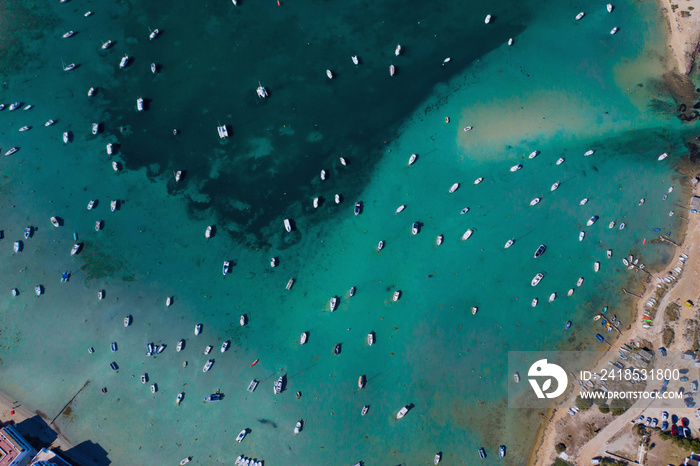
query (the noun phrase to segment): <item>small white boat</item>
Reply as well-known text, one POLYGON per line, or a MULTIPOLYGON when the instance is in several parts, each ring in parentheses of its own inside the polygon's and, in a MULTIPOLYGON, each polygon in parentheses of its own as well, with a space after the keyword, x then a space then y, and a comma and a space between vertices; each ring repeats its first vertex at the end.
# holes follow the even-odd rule
POLYGON ((508 46, 512 46, 514 42, 513 38, 510 38, 507 43, 508 46))
POLYGON ((182 171, 178 170, 179 171, 173 171, 174 178, 176 183, 179 182, 182 176, 182 171))
POLYGON ((247 433, 247 430, 242 430, 238 435, 236 438, 236 442, 241 443, 242 441, 245 437, 247 433))
POLYGON ((204 351, 204 355, 208 355, 213 348, 211 345, 207 345, 204 351))
POLYGON ((48 120, 44 125, 46 127, 47 127, 51 126, 55 124, 55 121, 52 119, 48 120))
POLYGON ((540 283, 540 282, 544 276, 544 274, 543 273, 539 273, 535 275, 531 282, 531 286, 533 286, 533 287, 540 283))
POLYGON ((338 304, 338 298, 334 296, 330 300, 330 309, 332 313, 337 308, 338 304))
POLYGON ((176 351, 179 352, 181 351, 184 345, 184 340, 180 340, 177 345, 176 347, 176 351))
POLYGON ((397 421, 398 420, 402 418, 406 415, 408 411, 408 407, 404 406, 404 408, 403 406, 397 414, 396 417, 397 421))
POLYGON ((473 307, 472 305, 471 310, 472 315, 475 315, 478 311, 478 307, 474 306, 473 307))
POLYGON ((16 288, 13 288, 11 291, 12 295, 16 297, 17 295, 18 297, 19 292, 20 291, 16 288))
POLYGON ((24 132, 29 130, 31 128, 28 126, 24 126, 18 129, 19 132, 24 132))
POLYGON ((530 206, 533 206, 537 204, 541 201, 541 198, 537 197, 530 201, 530 206))
POLYGON ((95 92, 95 88, 94 87, 90 87, 87 93, 88 98, 93 96, 95 92))
POLYGON ((37 285, 35 288, 35 292, 37 296, 40 296, 42 293, 42 289, 41 285, 37 285))
POLYGON ((63 133, 63 141, 64 143, 68 143, 69 141, 69 134, 67 131, 63 133))
POLYGON ((401 205, 396 209, 395 214, 395 215, 401 212, 405 209, 406 205, 401 205))
POLYGON ((20 251, 20 244, 22 244, 18 241, 16 241, 13 246, 14 248, 14 252, 17 253, 20 251))
POLYGON ((246 315, 241 315, 239 320, 240 326, 245 326, 247 322, 247 318, 246 315))
POLYGON ((629 266, 630 264, 628 260, 628 259, 623 257, 622 260, 622 261, 625 266, 629 266))
POLYGON ((300 336, 300 345, 304 345, 307 342, 308 336, 307 332, 303 332, 300 336))
POLYGON ((587 198, 583 198, 579 203, 580 207, 581 206, 586 205, 589 199, 587 198))
POLYGON ((111 40, 107 40, 109 41, 104 42, 101 47, 104 51, 105 50, 112 46, 112 42, 111 40))
POLYGON ((120 69, 122 69, 126 67, 129 61, 129 57, 130 56, 126 55, 121 59, 119 66, 120 69))
POLYGON ((513 376, 515 382, 518 383, 520 382, 520 376, 518 372, 515 372, 513 376))
POLYGON ((565 158, 561 157, 563 158, 559 158, 555 163, 557 165, 561 165, 565 160, 565 158))
POLYGON ((589 156, 594 154, 595 152, 595 150, 589 150, 584 153, 584 156, 589 156))
POLYGON ((369 346, 371 346, 373 345, 375 340, 374 333, 375 332, 369 332, 367 336, 367 342, 369 346))
POLYGON ((414 222, 412 225, 411 231, 413 235, 417 235, 419 231, 419 226, 418 222, 414 222))
POLYGON ((195 335, 196 336, 200 334, 202 329, 202 324, 197 324, 195 327, 194 333, 195 335))
POLYGON ((538 298, 534 298, 531 303, 532 308, 533 307, 536 307, 538 303, 538 298))
POLYGON ((396 290, 393 295, 392 300, 393 301, 395 302, 399 300, 401 296, 401 290, 396 290))
POLYGON ((106 151, 108 155, 113 155, 113 145, 112 143, 108 143, 106 146, 106 151))
POLYGON ((82 246, 82 243, 75 243, 71 250, 71 256, 72 256, 78 253, 80 250, 82 246))
POLYGON ((144 107, 144 102, 142 97, 139 97, 137 100, 137 109, 139 112, 143 111, 144 107))
POLYGON ((381 242, 380 240, 377 246, 377 250, 380 251, 384 248, 385 242, 382 240, 381 242))
POLYGON ((485 17, 484 22, 485 24, 489 24, 492 18, 493 17, 489 14, 485 17))
POLYGON ((332 71, 329 69, 327 69, 326 72, 326 74, 329 79, 333 79, 334 76, 333 75, 332 71))
POLYGON ((645 202, 645 198, 641 198, 638 203, 638 206, 642 206, 645 202))
POLYGON ((297 434, 302 430, 303 423, 302 420, 300 420, 295 424, 294 433, 297 434))
POLYGON ((207 361, 203 368, 203 372, 205 372, 209 371, 213 364, 213 360, 211 359, 207 361))
MULTIPOLYGON (((91 11, 87 11, 84 15, 84 17, 88 17, 92 15, 92 12, 91 11)), ((63 0, 60 2, 62 3, 65 1, 63 0)))
POLYGON ((510 169, 511 172, 514 172, 519 170, 522 169, 523 165, 521 164, 517 164, 513 166, 510 169))
POLYGON ((417 154, 413 153, 409 158, 408 164, 409 166, 413 164, 416 160, 417 158, 417 154))
POLYGON ((102 222, 98 220, 95 224, 95 231, 100 231, 102 226, 102 222))
POLYGON ((483 181, 483 177, 480 177, 476 179, 473 183, 474 185, 478 185, 479 184, 483 181))
POLYGON ((157 28, 150 32, 149 36, 149 40, 152 40, 156 38, 159 34, 159 28, 158 30, 157 28))
POLYGON ((451 60, 451 58, 449 57, 445 58, 443 61, 443 65, 449 63, 451 60))
POLYGON ((345 158, 343 157, 339 157, 339 162, 340 160, 341 165, 346 166, 347 166, 347 162, 345 158))
POLYGON ((351 57, 353 64, 358 65, 359 65, 359 61, 358 56, 353 56, 351 57))
POLYGON ((319 204, 319 198, 317 197, 316 196, 313 200, 313 205, 314 209, 318 208, 319 204))
POLYGON ((325 170, 321 170, 320 175, 321 180, 324 181, 326 178, 326 172, 325 170))
POLYGON ((99 129, 99 124, 97 123, 92 123, 92 134, 95 135, 98 133, 99 129))
POLYGON ((284 223, 285 230, 288 232, 291 232, 291 224, 289 219, 284 219, 283 223, 284 223))
POLYGON ((60 225, 56 217, 51 217, 50 220, 51 224, 55 227, 58 228, 60 225))
POLYGON ((512 239, 510 239, 505 243, 504 248, 506 249, 510 247, 514 244, 515 240, 514 238, 512 239))
POLYGON ((130 324, 131 326, 132 321, 132 317, 131 315, 127 315, 124 319, 124 325, 125 327, 129 327, 130 324))
POLYGON ((610 249, 609 248, 606 252, 606 256, 609 260, 612 256, 612 250, 610 249))
POLYGON ((584 280, 584 278, 583 277, 579 277, 576 284, 578 286, 576 287, 580 287, 583 284, 584 280))
POLYGON ((74 31, 68 31, 62 35, 62 38, 69 38, 73 36, 74 35, 74 31))
POLYGON ((463 128, 463 131, 466 132, 471 131, 473 128, 473 126, 467 126, 463 128))
POLYGON ((166 299, 166 307, 170 307, 172 305, 173 301, 173 297, 169 296, 166 299))
POLYGON ((462 234, 461 240, 464 241, 468 239, 472 236, 473 232, 473 230, 471 229, 467 229, 463 235, 462 234))
POLYGON ((585 232, 583 231, 582 230, 579 234, 578 239, 579 237, 579 241, 583 241, 583 240, 585 237, 585 232))
POLYGON ((610 32, 611 36, 612 35, 616 34, 619 30, 619 27, 614 27, 610 32))
POLYGON ((212 233, 212 226, 207 226, 205 232, 205 238, 210 238, 212 233))
POLYGON ((278 259, 276 257, 272 257, 270 261, 270 266, 274 268, 275 267, 278 265, 278 259))
POLYGON ((669 187, 667 192, 670 194, 671 193, 672 193, 674 188, 673 187, 669 187))
POLYGON ((620 230, 624 229, 626 225, 625 224, 624 222, 619 225, 619 230, 620 230))
POLYGON ((18 108, 21 104, 20 102, 15 102, 9 105, 9 111, 12 111, 18 108))
POLYGON ((463 215, 469 212, 470 210, 470 208, 468 207, 466 207, 464 208, 460 211, 461 216, 462 215, 463 215))
POLYGON ((576 19, 577 21, 583 18, 585 14, 584 12, 582 12, 578 13, 575 17, 575 21, 576 19))
POLYGON ((395 51, 395 56, 399 56, 401 52, 402 49, 400 44, 396 46, 395 51))
POLYGON ((395 72, 395 67, 392 63, 392 65, 390 65, 389 70, 390 76, 394 76, 395 72))
POLYGON ((110 208, 112 212, 116 211, 116 210, 118 206, 118 201, 116 200, 112 200, 110 203, 110 208))
POLYGON ((114 171, 117 172, 119 171, 119 166, 118 162, 114 161, 112 161, 112 164, 111 164, 114 171))
POLYGON ((341 202, 341 198, 340 194, 335 194, 334 199, 336 204, 339 204, 341 202))
POLYGON ((229 347, 230 343, 229 341, 224 341, 221 346, 220 351, 222 353, 226 352, 229 347))
POLYGON ((257 94, 259 98, 266 98, 268 95, 266 88, 259 83, 259 85, 256 90, 256 94, 257 94))
POLYGON ((568 296, 572 296, 574 293, 574 288, 572 288, 568 290, 567 295, 568 296))
POLYGON ((560 182, 558 181, 551 186, 550 191, 555 191, 560 186, 560 182))
POLYGON ((558 293, 554 292, 549 296, 549 302, 553 302, 556 298, 558 293))
POLYGON ((76 68, 76 65, 74 63, 70 63, 72 64, 66 65, 64 66, 63 70, 66 71, 70 71, 76 68))
POLYGON ((99 292, 98 290, 98 300, 102 300, 104 297, 104 290, 100 290, 99 292))
POLYGON ((597 215, 593 215, 587 222, 587 226, 592 226, 597 221, 599 217, 597 215))
POLYGON ((600 269, 600 263, 599 261, 595 261, 593 266, 594 272, 598 272, 600 269))
POLYGON ((612 4, 608 3, 606 6, 607 11, 610 13, 613 11, 614 7, 612 4))
POLYGON ((191 459, 190 457, 186 457, 180 461, 180 465, 183 466, 191 461, 191 459))
POLYGON ((668 153, 662 153, 662 154, 658 156, 657 160, 660 161, 661 161, 668 157, 668 153))
POLYGON ((141 382, 142 384, 146 384, 148 380, 148 376, 147 373, 143 373, 140 377, 141 382))
MULTIPOLYGON (((178 407, 181 403, 184 397, 184 393, 182 392, 178 394, 176 398, 176 404, 178 407)), ((181 462, 180 464, 185 464, 190 461, 189 458, 185 458, 188 460, 184 463, 181 462)), ((185 461, 184 459, 183 461, 185 461)))
POLYGON ((448 193, 453 193, 460 187, 460 183, 454 183, 449 189, 448 193))
POLYGON ((443 243, 444 238, 445 237, 441 234, 437 236, 436 241, 436 245, 439 246, 443 243))

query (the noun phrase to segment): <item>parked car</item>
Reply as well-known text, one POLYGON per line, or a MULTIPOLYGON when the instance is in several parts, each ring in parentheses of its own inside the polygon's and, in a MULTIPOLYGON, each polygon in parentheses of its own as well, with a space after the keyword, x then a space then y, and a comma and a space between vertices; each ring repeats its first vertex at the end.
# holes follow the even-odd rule
POLYGON ((644 424, 645 426, 649 426, 652 420, 652 418, 648 417, 647 417, 645 422, 644 424))
POLYGON ((658 423, 658 419, 654 418, 652 421, 650 426, 653 428, 657 427, 658 423))
POLYGON ((669 427, 668 421, 664 421, 663 420, 661 429, 664 431, 668 430, 668 425, 669 427))
POLYGON ((661 416, 661 420, 663 421, 667 421, 668 419, 668 412, 664 411, 663 411, 661 416))

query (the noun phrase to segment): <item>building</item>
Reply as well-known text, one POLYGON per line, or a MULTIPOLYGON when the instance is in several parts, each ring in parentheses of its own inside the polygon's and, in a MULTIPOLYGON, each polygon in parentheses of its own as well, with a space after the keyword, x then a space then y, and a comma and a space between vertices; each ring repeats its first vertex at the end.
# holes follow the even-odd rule
POLYGON ((55 454, 53 451, 42 448, 34 457, 31 461, 30 466, 71 466, 71 464, 55 454))
POLYGON ((16 430, 13 426, 7 426, 0 429, 0 466, 23 466, 28 465, 31 460, 34 456, 36 452, 16 430))
POLYGON ((693 209, 700 210, 700 197, 698 196, 693 196, 690 201, 690 205, 691 209, 693 209))

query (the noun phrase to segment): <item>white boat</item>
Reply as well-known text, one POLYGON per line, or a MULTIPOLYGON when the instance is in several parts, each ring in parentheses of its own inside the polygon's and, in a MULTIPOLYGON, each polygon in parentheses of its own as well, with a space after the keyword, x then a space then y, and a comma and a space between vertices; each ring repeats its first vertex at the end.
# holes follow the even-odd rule
POLYGON ((338 298, 334 296, 330 300, 330 309, 332 313, 337 307, 338 303, 338 298))
POLYGON ((357 56, 353 56, 351 57, 353 64, 358 65, 359 65, 359 60, 357 56))
POLYGON ((212 226, 207 226, 205 232, 205 238, 210 238, 211 236, 212 230, 212 226))
POLYGON ((375 340, 374 333, 375 332, 369 332, 367 336, 367 342, 369 346, 371 346, 373 345, 375 340))
POLYGON ((615 224, 616 224, 615 221, 611 221, 608 226, 609 230, 610 229, 614 228, 615 224))
POLYGON ((478 185, 479 184, 483 181, 483 177, 480 177, 476 179, 473 183, 474 185, 478 185))
POLYGON ((607 11, 610 13, 613 11, 614 7, 612 4, 608 3, 606 6, 607 11))
POLYGON ((34 107, 33 106, 32 104, 31 104, 26 105, 23 109, 23 111, 26 111, 34 107))
POLYGON ((506 249, 510 247, 514 244, 515 240, 513 237, 512 239, 510 239, 505 243, 504 248, 506 249))
POLYGON ((325 170, 321 170, 320 175, 321 180, 324 181, 326 178, 326 172, 325 170))
POLYGON ((72 64, 66 65, 64 66, 63 70, 66 71, 70 71, 74 69, 75 69, 76 65, 74 63, 70 63, 72 64))
POLYGON ((478 311, 478 307, 474 306, 473 307, 472 305, 471 310, 472 315, 475 315, 478 311))
POLYGON ((207 362, 203 368, 203 372, 205 372, 209 371, 213 364, 213 360, 211 359, 207 361, 207 362))
POLYGON ((638 203, 638 206, 642 206, 645 202, 645 198, 641 198, 638 203))
POLYGON ((657 160, 660 161, 661 161, 668 157, 668 154, 666 153, 662 153, 662 154, 658 156, 657 160))
POLYGON ((560 186, 560 182, 558 181, 551 186, 550 191, 554 191, 560 186))
POLYGON ((556 162, 556 165, 561 165, 565 160, 565 158, 561 157, 563 158, 559 158, 556 162))
POLYGON ((443 243, 444 238, 445 237, 441 234, 437 236, 436 241, 436 245, 439 246, 443 243))
POLYGON ((131 324, 132 320, 132 316, 131 315, 127 315, 124 319, 124 326, 127 327, 131 324))
POLYGON ((242 441, 245 437, 247 433, 247 430, 242 430, 238 435, 236 438, 236 442, 241 443, 242 441))
POLYGON ((395 214, 397 214, 401 212, 405 209, 406 205, 401 205, 396 209, 395 214))
POLYGON ((538 303, 538 298, 534 298, 531 303, 532 308, 533 307, 536 307, 538 303))
POLYGON ((109 41, 104 42, 101 47, 104 51, 105 50, 112 46, 112 42, 111 40, 107 40, 109 41))
POLYGON ((146 384, 148 380, 148 376, 147 373, 143 373, 140 377, 141 382, 142 384, 146 384))
POLYGON ((329 69, 327 69, 326 72, 326 74, 329 79, 333 79, 333 74, 331 70, 329 69))
POLYGON ((115 172, 118 172, 119 170, 119 166, 118 162, 114 161, 112 161, 112 167, 115 172))
POLYGON ((531 282, 531 286, 533 286, 533 287, 540 283, 540 282, 544 276, 543 273, 539 273, 535 275, 531 282))
POLYGON ((190 457, 186 457, 180 461, 180 465, 183 466, 191 461, 191 459, 190 457))
POLYGON ((619 230, 621 230, 625 228, 626 224, 624 222, 619 225, 619 230))
POLYGON ((409 158, 408 164, 409 166, 413 164, 416 160, 417 158, 417 154, 413 153, 409 158))
POLYGON ((467 126, 463 128, 463 131, 466 132, 471 131, 473 128, 473 126, 467 126))
POLYGON ((339 204, 341 202, 341 198, 340 194, 335 194, 334 199, 336 204, 339 204))
POLYGON ((112 200, 110 203, 110 208, 112 212, 116 211, 117 207, 118 200, 112 200))
POLYGON ((595 152, 595 150, 589 150, 584 153, 584 156, 589 156, 594 154, 595 152))
POLYGON ((313 200, 313 205, 314 209, 318 208, 319 204, 319 198, 317 197, 316 196, 313 200))
POLYGON ((223 139, 227 138, 229 136, 226 125, 218 125, 217 127, 217 131, 218 133, 220 138, 223 139))
POLYGON ((99 232, 102 226, 102 223, 99 219, 95 224, 95 230, 99 232))
POLYGON ((245 326, 247 322, 247 318, 246 315, 241 315, 239 321, 239 322, 241 326, 245 326))
POLYGON ((159 35, 159 28, 158 30, 157 28, 150 32, 149 36, 149 40, 153 40, 155 38, 159 35))
POLYGON ((583 198, 579 203, 580 207, 581 206, 586 205, 589 199, 587 198, 583 198))
POLYGON ((619 27, 614 27, 610 32, 611 36, 612 35, 616 34, 619 30, 619 27))
POLYGON ((541 201, 541 198, 537 197, 530 201, 530 206, 533 206, 537 204, 541 201))
POLYGON ((511 172, 514 172, 519 170, 522 169, 523 165, 521 164, 517 164, 513 166, 510 169, 511 172))
POLYGON ((553 292, 549 297, 549 302, 553 302, 556 298, 557 296, 556 292, 553 292))
POLYGON ((211 345, 207 345, 204 351, 204 355, 208 355, 213 348, 211 345))
POLYGON ((396 46, 395 52, 395 56, 399 56, 401 52, 402 49, 400 44, 396 46))
POLYGON ((453 193, 460 187, 460 183, 454 183, 449 189, 448 193, 453 193))
POLYGON ((156 384, 152 384, 150 388, 151 392, 152 393, 156 393, 157 389, 157 388, 156 384))
POLYGON ((404 417, 408 411, 408 407, 404 406, 404 408, 403 406, 397 414, 396 417, 397 421, 398 420, 404 417))
POLYGON ((195 327, 194 333, 195 335, 196 336, 200 334, 202 329, 202 324, 197 324, 195 327))
POLYGON ((302 420, 300 420, 295 424, 294 433, 297 434, 301 431, 303 423, 302 424, 302 420))
POLYGON ((98 133, 99 129, 99 124, 97 123, 92 123, 92 134, 95 135, 98 133))
POLYGON ((22 244, 18 241, 14 242, 14 252, 17 253, 20 251, 20 244, 22 244))
POLYGON ((9 107, 9 111, 12 111, 18 108, 21 104, 20 102, 13 102, 9 107))
POLYGON ((17 295, 18 297, 19 292, 20 291, 16 288, 13 288, 11 291, 12 295, 16 297, 17 295))
POLYGON ((278 265, 278 259, 276 257, 272 257, 270 261, 270 266, 274 268, 275 267, 278 265))
POLYGON ((24 126, 18 129, 19 132, 24 132, 29 130, 31 128, 28 126, 24 126))
POLYGON ((492 18, 493 17, 489 14, 485 16, 484 22, 485 24, 489 24, 492 18))
POLYGON ((51 224, 55 227, 58 228, 60 225, 56 217, 51 217, 50 220, 51 224))
POLYGON ((220 350, 221 353, 223 353, 229 348, 230 342, 227 340, 222 343, 220 350))
POLYGON ((130 56, 126 55, 121 59, 119 66, 120 69, 122 69, 126 67, 129 61, 129 57, 130 56))
POLYGON ((139 112, 143 111, 144 107, 144 102, 142 97, 139 97, 137 100, 137 109, 139 112))
MULTIPOLYGON (((92 15, 92 12, 91 11, 87 11, 84 15, 84 17, 88 17, 92 15)), ((61 3, 62 3, 66 0, 62 0, 61 3)))
POLYGON ((390 76, 394 76, 395 72, 395 67, 392 63, 392 65, 390 65, 389 70, 390 76))
POLYGON ((578 286, 576 287, 580 287, 583 283, 584 281, 584 277, 579 277, 576 284, 578 286))
POLYGON ((568 296, 572 296, 574 292, 574 288, 572 288, 568 290, 567 295, 568 296))
POLYGON ((587 226, 592 226, 597 221, 599 217, 597 215, 593 215, 587 222, 587 226))
POLYGON ((412 225, 411 231, 413 235, 417 235, 419 231, 419 226, 418 222, 414 222, 412 225))
POLYGON ((177 345, 176 348, 176 352, 180 352, 182 349, 184 345, 184 340, 180 340, 177 345))
POLYGON ((395 302, 399 300, 401 296, 401 292, 400 290, 396 290, 393 295, 392 300, 395 302))
POLYGON ((230 261, 224 261, 223 264, 223 274, 224 276, 228 274, 230 270, 230 261))
POLYGON ((581 12, 576 15, 575 20, 577 20, 577 21, 583 18, 585 14, 584 12, 581 12))
POLYGON ((308 332, 303 332, 300 336, 300 345, 304 345, 307 341, 308 336, 307 333, 308 332))
POLYGON ((82 247, 82 243, 75 243, 71 250, 71 256, 77 254, 81 248, 82 247))
POLYGON ((104 290, 100 290, 99 292, 98 290, 98 300, 102 300, 104 297, 104 290))
POLYGON ((472 236, 473 232, 473 230, 471 229, 467 229, 463 235, 462 234, 461 240, 464 241, 468 239, 472 236))
POLYGON ((114 147, 112 143, 109 143, 106 145, 106 149, 107 155, 113 155, 113 147, 114 147))
POLYGON ((35 292, 37 296, 40 296, 42 293, 42 289, 41 285, 37 285, 35 288, 35 292))
POLYGON ((62 35, 62 38, 69 38, 73 36, 74 35, 74 31, 68 31, 62 35))
POLYGON ((358 379, 358 389, 362 389, 364 386, 366 381, 366 377, 364 375, 360 375, 358 379))
MULTIPOLYGON (((182 392, 178 394, 176 398, 176 405, 180 405, 184 397, 184 393, 182 392)), ((181 461, 180 465, 181 464, 185 464, 190 461, 189 460, 189 459, 190 458, 186 458, 189 461, 187 461, 184 463, 181 461)), ((184 461, 186 460, 183 460, 184 461)))
POLYGON ((443 61, 443 65, 449 63, 451 60, 451 58, 449 57, 445 58, 443 61))
POLYGON ((593 266, 594 272, 598 272, 600 269, 600 263, 599 261, 595 261, 593 266))
POLYGON ((87 95, 88 97, 92 97, 93 96, 95 92, 95 88, 94 87, 90 87, 88 90, 87 95))
POLYGON ((606 256, 609 260, 612 256, 612 250, 610 249, 609 248, 606 252, 606 256))
POLYGON ((630 265, 628 260, 626 259, 628 258, 622 258, 622 261, 625 266, 629 266, 630 265))
POLYGON ((345 158, 343 157, 339 157, 339 162, 340 160, 341 165, 346 166, 347 166, 347 162, 345 158))
POLYGON ((507 43, 509 45, 507 46, 512 46, 514 42, 513 38, 510 38, 507 43))
POLYGON ((268 93, 265 87, 260 84, 260 82, 259 81, 259 85, 256 90, 256 94, 257 94, 259 98, 266 98, 268 95, 268 93))
POLYGON ((284 225, 285 229, 287 232, 291 232, 291 224, 289 219, 284 219, 284 225))
POLYGON ((67 131, 63 133, 63 141, 64 143, 68 143, 69 141, 69 134, 67 131))
POLYGON ((47 127, 51 126, 55 124, 55 121, 52 119, 48 120, 44 125, 46 127, 47 127))
POLYGON ((578 239, 579 237, 579 241, 583 241, 583 240, 585 237, 585 232, 583 231, 582 230, 579 234, 578 239))
POLYGON ((534 159, 538 154, 539 156, 540 152, 539 150, 535 150, 530 153, 528 157, 530 159, 534 159))
POLYGON ((377 246, 377 250, 380 251, 384 248, 385 242, 382 240, 381 242, 380 240, 377 246))

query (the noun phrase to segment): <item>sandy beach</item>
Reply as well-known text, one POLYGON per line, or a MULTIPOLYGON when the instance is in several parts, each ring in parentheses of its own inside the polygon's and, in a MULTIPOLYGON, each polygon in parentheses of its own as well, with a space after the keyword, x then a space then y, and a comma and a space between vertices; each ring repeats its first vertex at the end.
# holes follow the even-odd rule
POLYGON ((668 2, 658 1, 661 10, 664 14, 669 26, 668 46, 669 60, 669 67, 674 69, 682 75, 687 75, 691 72, 700 40, 700 0, 687 0, 682 2, 668 2))

